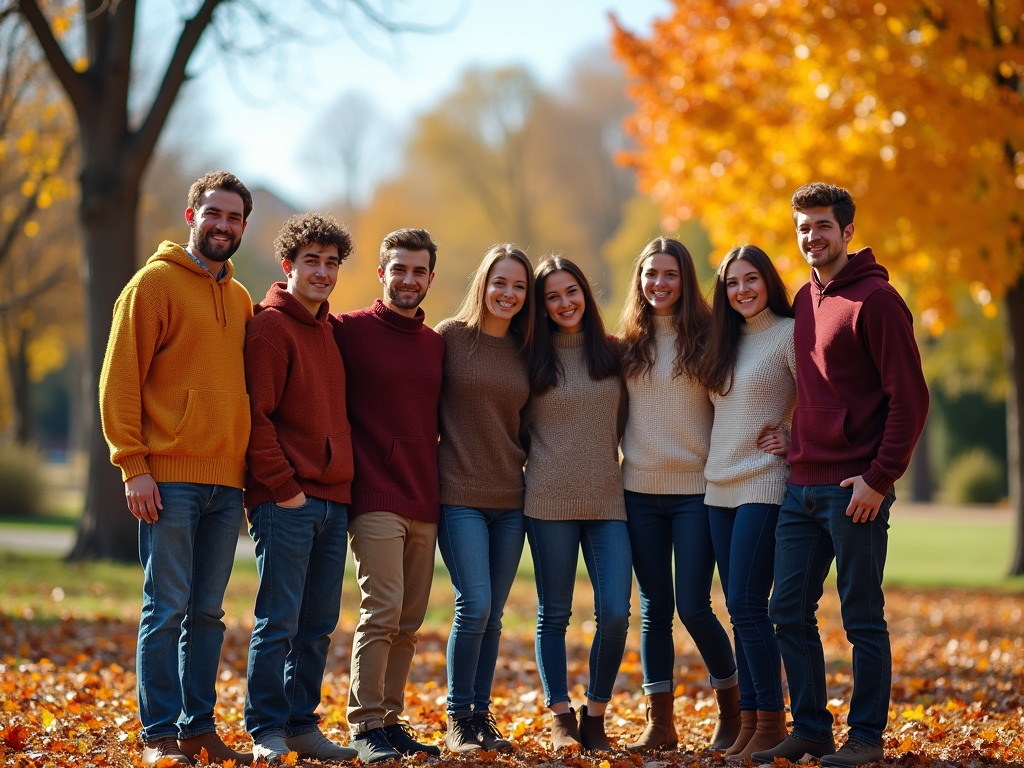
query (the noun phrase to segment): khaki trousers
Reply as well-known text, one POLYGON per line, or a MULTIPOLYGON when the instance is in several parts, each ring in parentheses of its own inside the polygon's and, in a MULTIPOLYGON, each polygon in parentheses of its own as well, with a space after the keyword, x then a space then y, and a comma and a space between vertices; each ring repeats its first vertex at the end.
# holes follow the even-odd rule
POLYGON ((415 650, 416 634, 426 613, 434 566, 437 524, 412 520, 391 511, 372 511, 356 515, 349 523, 349 536, 361 597, 359 620, 354 633, 347 717, 353 734, 397 723, 404 708, 404 691, 415 650))

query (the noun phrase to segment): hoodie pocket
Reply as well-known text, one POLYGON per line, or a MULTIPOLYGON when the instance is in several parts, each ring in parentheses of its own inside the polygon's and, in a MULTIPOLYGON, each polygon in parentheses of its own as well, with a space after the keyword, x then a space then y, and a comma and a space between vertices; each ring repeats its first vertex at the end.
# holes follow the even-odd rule
POLYGON ((185 411, 174 431, 174 441, 167 452, 172 455, 187 455, 244 460, 250 432, 251 422, 249 400, 247 394, 189 389, 185 411))
POLYGON ((327 456, 327 466, 319 480, 325 485, 335 485, 352 481, 354 474, 352 446, 350 432, 328 435, 326 444, 327 456))
POLYGON ((439 481, 437 465, 438 444, 436 440, 398 437, 393 439, 391 450, 385 459, 385 464, 390 480, 403 495, 410 500, 422 503, 436 503, 439 496, 439 481))
POLYGON ((844 430, 847 408, 831 407, 818 407, 800 406, 795 409, 793 416, 793 434, 799 434, 801 440, 800 447, 801 453, 818 458, 819 453, 822 459, 833 459, 846 460, 851 444, 844 430))

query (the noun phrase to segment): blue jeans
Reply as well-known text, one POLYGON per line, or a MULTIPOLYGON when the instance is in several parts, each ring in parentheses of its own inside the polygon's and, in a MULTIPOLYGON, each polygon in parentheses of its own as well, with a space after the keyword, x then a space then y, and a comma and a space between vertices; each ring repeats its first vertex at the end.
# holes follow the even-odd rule
POLYGON ((158 483, 162 506, 156 523, 139 522, 139 553, 144 572, 143 597, 137 651, 138 704, 144 742, 171 735, 187 739, 215 730, 216 679, 224 633, 222 601, 234 560, 243 513, 241 489, 222 486, 190 483, 158 483))
POLYGON ((831 739, 833 718, 826 706, 827 700, 824 656, 815 614, 832 561, 836 562, 837 582, 844 628, 853 648, 853 688, 848 717, 848 737, 878 745, 887 723, 891 683, 891 651, 884 613, 883 572, 886 555, 889 512, 896 495, 891 489, 884 499, 874 521, 855 524, 845 513, 853 490, 836 485, 814 486, 789 485, 776 530, 775 589, 769 605, 789 683, 795 734, 812 740, 831 739))
POLYGON ((319 716, 313 713, 321 701, 322 682, 332 633, 338 624, 347 546, 348 518, 347 505, 308 496, 306 503, 293 509, 266 502, 249 511, 249 531, 256 545, 256 562, 260 580, 255 605, 255 624, 249 647, 245 709, 246 728, 256 741, 270 732, 293 736, 316 730, 319 716))
POLYGON ((641 655, 644 673, 644 692, 650 694, 673 691, 675 654, 672 626, 675 610, 698 649, 716 687, 728 687, 735 679, 737 668, 728 634, 713 611, 710 596, 715 564, 715 559, 707 508, 701 494, 669 495, 637 493, 626 490, 625 495, 629 534, 641 605, 641 655), (672 573, 673 554, 675 561, 675 578, 672 573))
POLYGON ((569 701, 565 637, 570 618, 579 551, 581 546, 595 596, 596 631, 589 656, 590 679, 586 697, 593 702, 609 702, 624 651, 628 627, 632 581, 631 555, 626 525, 623 521, 601 520, 550 521, 526 518, 526 527, 533 558, 538 597, 538 612, 536 636, 536 655, 547 706, 569 701))
POLYGON ((716 557, 734 633, 740 689, 740 709, 780 712, 785 708, 781 677, 781 658, 774 628, 769 618, 768 605, 774 574, 775 530, 779 514, 779 505, 758 503, 742 505, 736 508, 708 507, 716 557))
POLYGON ((450 718, 458 719, 470 716, 473 711, 487 711, 499 649, 503 610, 514 580, 522 554, 525 536, 525 519, 521 510, 477 509, 463 506, 443 505, 438 528, 438 547, 449 571, 455 595, 455 614, 447 646, 447 713, 450 718))

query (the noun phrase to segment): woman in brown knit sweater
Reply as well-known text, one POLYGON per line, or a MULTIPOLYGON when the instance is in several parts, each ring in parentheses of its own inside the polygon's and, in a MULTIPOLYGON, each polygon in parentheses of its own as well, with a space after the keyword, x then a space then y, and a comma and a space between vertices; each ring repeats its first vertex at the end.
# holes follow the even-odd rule
POLYGON ((631 560, 618 456, 624 401, 618 354, 606 333, 587 279, 575 264, 559 256, 549 256, 537 267, 535 340, 530 366, 531 394, 526 420, 528 443, 525 507, 527 532, 533 557, 538 597, 536 652, 546 703, 553 715, 552 745, 555 750, 577 743, 590 750, 611 750, 604 728, 604 716, 625 647, 631 587, 631 560), (578 722, 569 700, 565 640, 570 615, 579 552, 581 548, 594 589, 597 627, 590 654, 590 681, 578 722))
POLYGON ((439 408, 440 440, 438 456, 442 508, 437 542, 450 574, 455 594, 455 614, 447 648, 447 732, 444 743, 453 753, 468 754, 482 749, 507 751, 512 744, 502 737, 489 710, 491 688, 498 655, 503 610, 521 558, 525 537, 523 467, 526 456, 520 440, 520 414, 530 394, 527 361, 533 330, 533 271, 527 255, 513 244, 503 243, 491 247, 479 267, 457 314, 435 328, 447 343, 439 408))

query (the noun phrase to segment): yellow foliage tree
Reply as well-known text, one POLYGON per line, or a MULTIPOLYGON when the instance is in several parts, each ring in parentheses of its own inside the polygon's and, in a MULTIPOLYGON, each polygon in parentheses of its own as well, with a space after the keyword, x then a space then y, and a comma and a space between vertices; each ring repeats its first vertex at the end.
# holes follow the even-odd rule
POLYGON ((632 78, 631 93, 637 108, 628 125, 639 147, 626 158, 638 171, 639 186, 658 203, 669 224, 699 216, 719 252, 736 243, 755 242, 769 249, 794 286, 808 275, 796 252, 788 200, 795 187, 812 180, 827 180, 850 188, 858 204, 854 247, 871 244, 931 335, 941 335, 957 317, 957 296, 964 288, 985 317, 994 319, 1005 296, 1012 358, 1008 358, 1011 498, 1021 522, 1013 573, 1024 572, 1024 508, 1021 503, 1020 386, 1024 381, 1024 102, 1024 3, 1019 0, 744 0, 677 0, 672 15, 656 23, 649 38, 642 39, 616 25, 614 43, 632 78))

